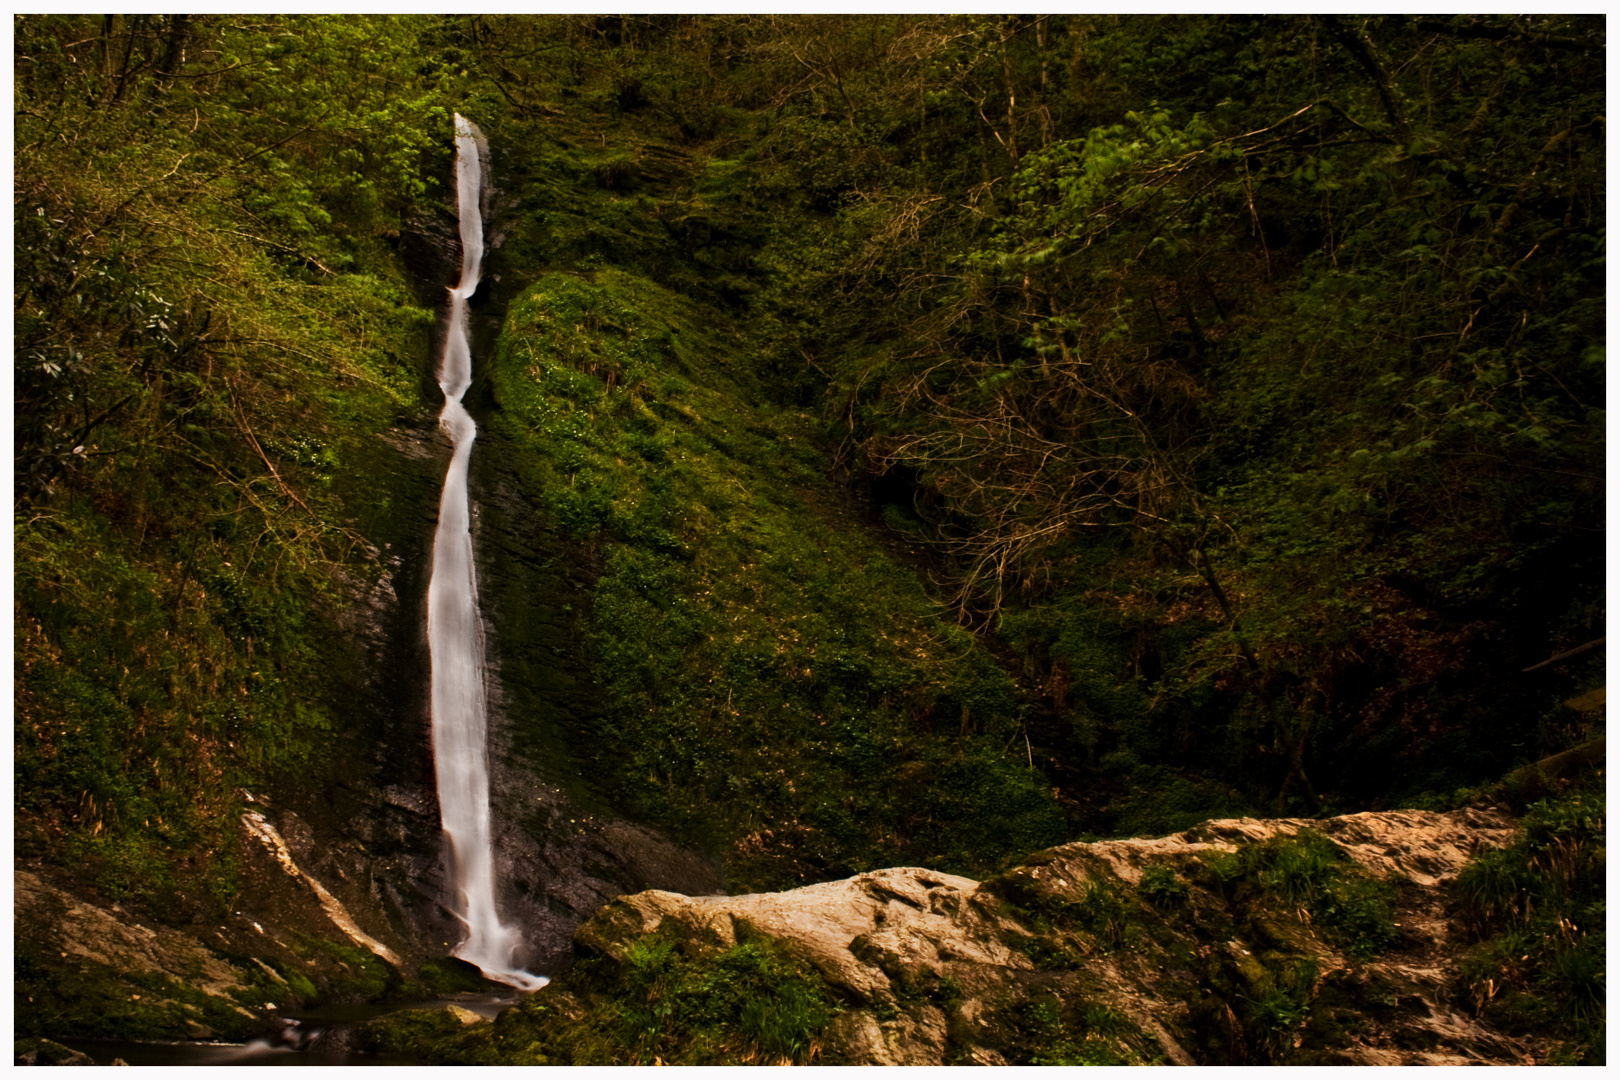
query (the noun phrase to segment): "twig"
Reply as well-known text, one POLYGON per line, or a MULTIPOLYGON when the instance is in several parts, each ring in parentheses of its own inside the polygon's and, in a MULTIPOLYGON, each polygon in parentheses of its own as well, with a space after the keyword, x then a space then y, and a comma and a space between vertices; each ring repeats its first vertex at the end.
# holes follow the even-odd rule
POLYGON ((296 255, 329 276, 337 276, 336 272, 327 267, 315 258, 295 248, 261 237, 236 230, 226 229, 220 231, 228 234, 242 237, 296 255))
POLYGON ((265 453, 249 425, 244 411, 235 392, 234 378, 226 381, 230 391, 231 400, 243 432, 284 493, 314 518, 318 519, 313 510, 288 486, 265 453))
POLYGON ((1535 665, 1522 669, 1521 673, 1530 673, 1559 663, 1597 648, 1605 647, 1606 638, 1598 638, 1570 650, 1563 652, 1535 665))

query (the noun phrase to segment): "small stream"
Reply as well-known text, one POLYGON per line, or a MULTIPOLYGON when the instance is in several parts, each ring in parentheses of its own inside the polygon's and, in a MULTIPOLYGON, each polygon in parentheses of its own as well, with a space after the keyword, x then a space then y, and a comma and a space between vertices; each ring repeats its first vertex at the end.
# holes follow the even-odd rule
POLYGON ((59 1039, 53 1040, 90 1056, 97 1065, 111 1065, 116 1058, 131 1066, 390 1066, 427 1064, 404 1054, 360 1054, 347 1048, 349 1031, 356 1025, 394 1013, 411 1010, 435 1011, 454 1005, 491 1019, 517 1002, 520 994, 466 994, 403 1005, 358 1004, 325 1006, 289 1014, 281 1034, 244 1043, 174 1042, 145 1042, 122 1040, 59 1039))

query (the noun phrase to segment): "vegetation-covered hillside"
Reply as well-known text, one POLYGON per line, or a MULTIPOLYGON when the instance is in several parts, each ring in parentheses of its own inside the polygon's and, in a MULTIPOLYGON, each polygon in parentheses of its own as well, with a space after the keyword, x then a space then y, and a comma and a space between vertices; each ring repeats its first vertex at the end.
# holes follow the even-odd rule
MULTIPOLYGON (((1519 669, 1602 634, 1602 104, 1595 24, 1459 20, 639 19, 577 21, 478 20, 460 45, 510 106, 515 232, 505 258, 565 270, 528 296, 506 339, 544 361, 525 373, 544 390, 573 370, 596 431, 562 438, 606 451, 625 419, 596 419, 595 400, 653 405, 607 475, 573 457, 560 515, 645 554, 650 546, 597 505, 647 464, 642 435, 715 438, 702 413, 671 414, 690 382, 732 387, 778 418, 815 415, 820 467, 859 486, 892 535, 923 551, 929 588, 1019 686, 1005 752, 1045 771, 1072 831, 1131 832, 1189 824, 1209 811, 1252 806, 1309 811, 1438 800, 1589 734, 1561 699, 1601 681, 1600 663, 1526 678, 1519 669), (691 344, 691 322, 667 315, 647 329, 648 295, 624 271, 698 302, 727 340, 702 342, 704 368, 650 334, 691 344)), ((975 731, 974 709, 928 694, 907 706, 913 732, 975 731)), ((683 751, 737 774, 729 729, 703 723, 683 751)), ((498 359, 493 401, 519 400, 498 359)), ((640 705, 624 711, 638 748, 647 740, 640 705)), ((701 769, 672 784, 702 801, 701 769)), ((729 524, 690 515, 683 537, 729 524)))
POLYGON ((331 620, 344 601, 343 575, 376 577, 390 494, 376 484, 387 450, 377 438, 400 412, 420 410, 431 316, 410 293, 394 249, 404 216, 437 193, 448 162, 442 76, 421 69, 412 34, 395 22, 99 16, 17 19, 15 28, 16 772, 19 852, 76 867, 112 895, 175 893, 200 906, 229 904, 234 886, 234 789, 343 741, 337 701, 321 691, 348 653, 331 620))
POLYGON ((336 791, 404 714, 354 699, 356 598, 386 577, 407 613, 422 605, 423 506, 441 468, 399 452, 438 412, 433 336, 455 110, 487 133, 493 173, 472 409, 481 586, 516 760, 569 777, 580 798, 713 854, 738 893, 914 863, 982 878, 1052 843, 1182 829, 1213 815, 1453 807, 1515 767, 1602 735, 1602 717, 1564 703, 1604 684, 1599 649, 1527 674, 1526 667, 1604 636, 1605 25, 1600 17, 623 16, 17 16, 15 26, 16 790, 18 853, 114 898, 201 919, 237 895, 239 789, 279 785, 336 791))

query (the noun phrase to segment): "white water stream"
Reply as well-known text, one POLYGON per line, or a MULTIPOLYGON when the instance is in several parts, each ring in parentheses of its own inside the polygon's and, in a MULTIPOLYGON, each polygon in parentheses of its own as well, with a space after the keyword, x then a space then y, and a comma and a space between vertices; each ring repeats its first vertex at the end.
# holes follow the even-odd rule
POLYGON ((536 990, 550 980, 513 967, 518 931, 500 921, 495 902, 495 872, 491 837, 482 628, 477 604, 476 575, 469 527, 468 462, 477 427, 460 402, 472 379, 467 306, 479 282, 482 248, 480 134, 475 125, 458 114, 456 120, 458 214, 463 255, 460 281, 451 291, 450 319, 439 379, 446 401, 439 421, 452 440, 453 454, 442 492, 429 591, 428 635, 430 640, 432 721, 436 776, 443 828, 450 841, 457 892, 455 914, 463 921, 466 935, 453 954, 481 968, 487 977, 523 990, 536 990))

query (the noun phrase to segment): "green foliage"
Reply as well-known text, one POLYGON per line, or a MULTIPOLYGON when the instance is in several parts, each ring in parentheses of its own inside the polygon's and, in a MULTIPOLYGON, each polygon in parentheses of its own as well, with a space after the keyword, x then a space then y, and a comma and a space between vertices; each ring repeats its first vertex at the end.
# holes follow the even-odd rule
POLYGON ((735 886, 767 889, 902 861, 972 873, 1063 839, 1062 819, 1018 732, 1019 700, 1011 680, 972 637, 939 616, 908 570, 869 538, 819 473, 805 414, 758 403, 733 329, 715 321, 714 309, 623 271, 600 270, 589 277, 550 273, 513 301, 492 369, 491 388, 500 408, 491 425, 548 517, 570 536, 601 551, 585 634, 605 713, 586 737, 617 805, 724 849, 735 886))
POLYGON ((1354 959, 1366 960, 1388 949, 1398 936, 1395 921, 1395 890, 1389 883, 1375 879, 1344 856, 1337 844, 1314 830, 1304 828, 1292 836, 1278 834, 1259 844, 1249 844, 1234 852, 1201 852, 1195 879, 1215 890, 1231 904, 1279 905, 1290 915, 1319 927, 1324 936, 1354 959))
POLYGON ((1258 847, 1245 849, 1259 866, 1258 881, 1262 887, 1277 894, 1290 905, 1307 906, 1322 894, 1329 874, 1343 858, 1337 846, 1325 837, 1311 830, 1304 830, 1292 837, 1274 840, 1258 847))
POLYGON ((1014 1042, 1009 1064, 1115 1066, 1140 1063, 1141 1058, 1126 1037, 1139 1034, 1134 1025, 1122 1014, 1104 1005, 1083 1001, 1064 1001, 1055 995, 1031 996, 1018 1002, 1004 1012, 1009 1034, 1014 1042))
POLYGON ((1516 1030, 1551 1031, 1574 1061, 1595 1062, 1603 1057, 1602 1027, 1606 1013, 1606 911, 1605 798, 1601 774, 1534 805, 1525 816, 1523 836, 1508 848, 1481 853, 1467 865, 1452 886, 1463 920, 1479 941, 1461 967, 1461 988, 1475 1009, 1516 1030))
POLYGON ((1137 885, 1137 890, 1142 897, 1156 906, 1169 908, 1184 904, 1189 896, 1187 884, 1172 868, 1160 865, 1154 865, 1145 869, 1137 885))
POLYGON ((1199 877, 1206 877, 1226 897, 1243 881, 1248 868, 1240 853, 1211 849, 1198 854, 1199 877))
POLYGON ((1313 991, 1318 973, 1314 963, 1302 960, 1289 967, 1256 997, 1244 1002, 1245 1024, 1274 1058, 1292 1047, 1293 1036, 1311 1012, 1313 991))
POLYGON ((16 444, 18 807, 24 842, 118 897, 170 902, 198 916, 229 903, 235 887, 234 793, 331 748, 347 649, 332 649, 338 577, 374 580, 381 572, 354 519, 376 519, 375 437, 417 396, 416 366, 432 316, 414 305, 388 240, 443 158, 444 84, 415 51, 422 21, 327 18, 250 20, 183 16, 25 16, 16 25, 18 124, 16 376, 21 423, 16 444))
MULTIPOLYGON (((1544 703, 1534 690, 1492 675, 1593 620, 1598 551, 1578 523, 1598 513, 1601 441, 1601 318, 1602 224, 1595 23, 1469 16, 1421 28, 1410 18, 1373 19, 1353 34, 1335 19, 917 19, 889 55, 928 57, 902 72, 879 63, 845 77, 895 90, 882 117, 855 107, 846 126, 784 121, 772 136, 804 183, 771 180, 784 205, 823 206, 831 219, 781 239, 765 258, 783 286, 767 307, 803 329, 786 338, 830 378, 826 417, 845 461, 918 477, 917 499, 884 513, 952 555, 963 614, 1088 624, 1136 653, 1082 691, 1090 700, 1134 691, 1151 712, 1091 713, 1076 693, 1074 752, 1149 735, 1150 760, 1197 769, 1206 813, 1220 787, 1234 805, 1295 798, 1313 811, 1323 787, 1366 798, 1375 763, 1395 749, 1420 789, 1464 786, 1505 771, 1544 703), (1086 570, 1110 528, 1133 540, 1102 576, 1086 570), (950 129, 979 135, 948 154, 935 136, 950 129), (1462 701, 1454 719, 1438 715, 1445 696, 1462 701), (954 129, 953 98, 975 123, 954 129), (1145 652, 1158 663, 1121 674, 1145 652)), ((1064 672, 1038 643, 1026 655, 1044 679, 1064 672)), ((1165 827, 1141 813, 1121 828, 1165 827)), ((1165 774, 1119 782, 1157 789, 1165 774)))
POLYGON ((1292 838, 1276 838, 1264 844, 1244 849, 1260 887, 1284 901, 1290 908, 1305 910, 1322 926, 1326 935, 1354 958, 1365 959, 1383 950, 1395 940, 1394 891, 1388 884, 1371 878, 1346 860, 1336 844, 1312 830, 1302 830, 1292 838))
POLYGON ((1456 887, 1466 906, 1465 910, 1477 926, 1487 926, 1521 915, 1523 901, 1540 882, 1520 854, 1509 849, 1498 849, 1484 852, 1471 861, 1457 880, 1456 887))
POLYGON ((542 995, 533 996, 503 1014, 493 1027, 470 1031, 446 1014, 400 1013, 368 1026, 361 1037, 369 1048, 404 1053, 439 1064, 538 1064, 625 1065, 662 1063, 689 1065, 810 1063, 820 1054, 819 1036, 839 1007, 826 988, 778 945, 766 939, 747 940, 725 949, 705 949, 656 935, 631 942, 620 961, 588 960, 570 970, 542 995))
POLYGON ((1398 932, 1394 919, 1395 907, 1394 889, 1387 883, 1355 875, 1342 875, 1329 881, 1323 898, 1314 910, 1330 939, 1341 945, 1352 958, 1364 960, 1384 952, 1396 941, 1398 932))
MULTIPOLYGON (((410 218, 434 213, 452 108, 491 131, 506 210, 488 310, 507 322, 472 397, 484 439, 546 530, 576 592, 547 639, 583 672, 565 755, 619 808, 721 851, 736 888, 768 888, 905 861, 976 874, 1080 832, 1170 832, 1214 815, 1433 800, 1591 734, 1558 703, 1602 679, 1596 663, 1520 679, 1527 663, 1593 636, 1601 619, 1604 287, 1602 23, 1568 16, 1318 17, 878 16, 258 17, 24 16, 15 22, 16 762, 19 846, 119 895, 206 913, 236 889, 233 790, 328 759, 362 728, 328 668, 345 581, 378 579, 370 548, 398 523, 377 436, 421 408, 430 313, 413 302, 394 246, 410 218), (863 484, 891 531, 867 519, 863 484)), ((1548 803, 1531 818, 1529 848, 1481 857, 1459 883, 1459 901, 1484 941, 1467 992, 1529 1024, 1546 1014, 1587 1032, 1599 1005, 1601 820, 1548 803)), ((1235 902, 1302 909, 1357 957, 1392 941, 1391 896, 1309 832, 1187 871, 1235 902)), ((726 1053, 808 1057, 815 999, 787 991, 726 1014, 726 1053)), ((647 954, 630 966, 655 1048, 696 959, 647 954)), ((562 1060, 538 1005, 500 1028, 515 1061, 562 1060)), ((1084 1059, 1093 1023, 1031 1009, 1049 1057, 1084 1059)), ((1124 939, 1123 898, 1098 892, 1065 917, 1097 938, 1124 939)), ((1259 1029, 1288 1031, 1298 987, 1255 992, 1259 1029)), ((518 666, 541 637, 491 597, 518 666)), ((596 1019, 575 1057, 612 1059, 620 1028, 596 1019)), ((441 1019, 416 1018, 426 1042, 461 1039, 441 1019)), ((1140 897, 1173 905, 1176 879, 1157 876, 1140 897)))
POLYGON ((1123 898, 1115 885, 1102 879, 1085 882, 1080 896, 1070 910, 1080 924, 1094 934, 1116 946, 1124 941, 1127 912, 1123 898))

